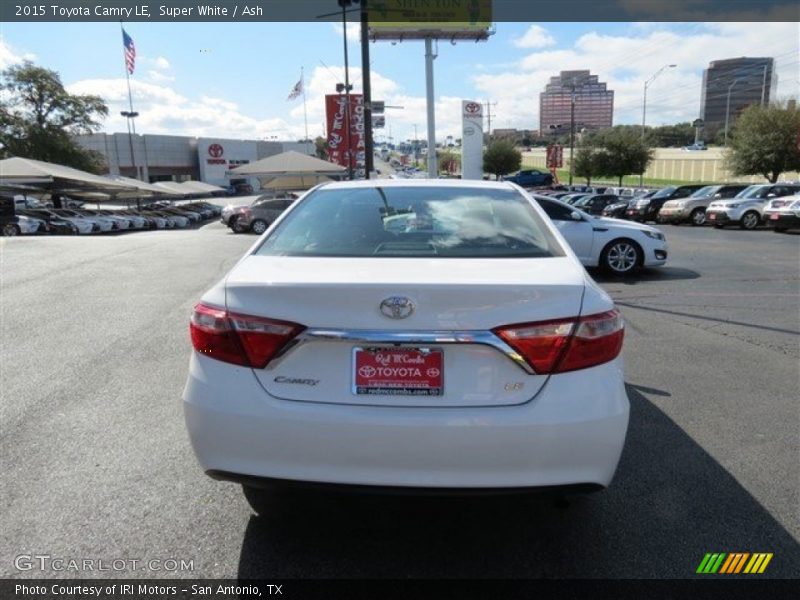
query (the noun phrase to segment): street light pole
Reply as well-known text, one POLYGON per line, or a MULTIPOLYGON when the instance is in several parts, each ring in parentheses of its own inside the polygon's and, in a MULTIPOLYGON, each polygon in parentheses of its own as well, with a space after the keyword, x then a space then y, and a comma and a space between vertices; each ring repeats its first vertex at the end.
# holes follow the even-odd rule
POLYGON ((569 140, 570 145, 569 164, 569 185, 573 185, 573 165, 574 143, 575 119, 575 86, 573 81, 571 92, 571 105, 570 128, 570 136, 569 140))
POLYGON ((131 157, 131 163, 134 174, 134 178, 139 178, 138 170, 135 159, 134 148, 132 140, 131 123, 132 120, 140 114, 138 112, 130 111, 121 111, 120 115, 126 118, 130 153, 131 157))
POLYGON ((724 133, 724 146, 728 146, 727 145, 728 134, 729 128, 730 100, 731 92, 734 86, 741 80, 735 79, 728 88, 727 94, 726 109, 726 113, 724 133))
MULTIPOLYGON (((645 139, 646 115, 647 89, 650 84, 667 68, 675 68, 677 64, 669 64, 663 66, 647 80, 644 83, 643 101, 642 122, 642 128, 641 137, 643 143, 645 139)), ((639 187, 643 187, 643 171, 640 175, 639 187)))
POLYGON ((353 163, 351 137, 352 139, 351 118, 350 88, 349 77, 349 63, 348 52, 347 29, 347 16, 346 7, 349 3, 340 0, 342 11, 343 38, 344 56, 345 84, 345 100, 346 104, 345 117, 346 139, 346 148, 348 160, 348 179, 353 180, 353 163))

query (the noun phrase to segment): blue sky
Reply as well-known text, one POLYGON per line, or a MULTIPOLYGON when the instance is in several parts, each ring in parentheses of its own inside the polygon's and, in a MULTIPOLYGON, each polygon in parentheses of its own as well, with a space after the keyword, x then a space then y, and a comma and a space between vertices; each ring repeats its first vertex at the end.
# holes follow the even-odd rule
MULTIPOLYGON (((796 24, 725 24, 549 23, 545 24, 497 23, 495 34, 486 43, 440 43, 436 62, 437 137, 459 136, 458 108, 462 99, 495 100, 493 127, 538 128, 538 95, 549 77, 562 69, 589 68, 615 91, 615 123, 639 122, 643 81, 666 63, 679 63, 654 82, 649 91, 648 124, 693 120, 698 116, 702 70, 710 60, 746 55, 778 57, 779 97, 798 95, 798 32, 796 24)), ((299 138, 304 130, 302 101, 286 102, 287 95, 305 67, 309 132, 313 136, 322 132, 323 98, 341 78, 343 59, 341 27, 330 23, 129 23, 125 28, 135 41, 139 58, 133 79, 135 108, 142 113, 137 128, 140 132, 258 138, 299 138)), ((0 68, 26 57, 61 74, 62 80, 73 92, 101 94, 113 112, 105 124, 106 131, 124 131, 125 125, 118 113, 126 99, 120 30, 117 23, 28 23, 4 25, 0 42, 0 68)), ((406 108, 386 113, 394 138, 412 137, 414 123, 424 132, 424 51, 422 42, 371 43, 374 97, 406 108)), ((356 24, 349 36, 351 79, 360 87, 360 51, 356 24)))

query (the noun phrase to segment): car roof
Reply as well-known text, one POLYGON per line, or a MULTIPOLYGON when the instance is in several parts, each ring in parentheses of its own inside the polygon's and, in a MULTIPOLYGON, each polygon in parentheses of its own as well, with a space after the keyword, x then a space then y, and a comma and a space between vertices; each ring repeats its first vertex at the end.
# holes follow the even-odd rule
POLYGON ((360 180, 325 183, 317 189, 356 189, 360 188, 427 187, 456 188, 474 188, 515 190, 519 189, 512 183, 500 181, 469 180, 449 179, 444 180, 436 179, 372 179, 370 180, 360 180))

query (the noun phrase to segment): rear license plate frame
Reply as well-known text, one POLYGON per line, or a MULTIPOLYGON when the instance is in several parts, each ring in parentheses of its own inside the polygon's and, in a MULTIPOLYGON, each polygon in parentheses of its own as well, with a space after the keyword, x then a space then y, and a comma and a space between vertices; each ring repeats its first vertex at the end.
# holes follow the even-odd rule
POLYGON ((444 352, 442 348, 423 346, 396 346, 376 345, 374 346, 357 346, 352 348, 351 379, 351 391, 354 395, 361 396, 375 395, 380 396, 441 397, 444 393, 444 352), (367 375, 358 371, 360 367, 370 367, 375 368, 379 366, 386 368, 405 369, 409 371, 416 369, 422 372, 420 379, 411 374, 412 379, 406 379, 400 375, 395 376, 400 378, 392 380, 390 376, 381 376, 373 375, 373 380, 383 381, 382 384, 364 382, 367 375), (409 355, 409 360, 395 359, 395 357, 409 355), (427 369, 438 369, 438 374, 431 374, 427 369), (363 362, 359 362, 362 356, 372 358, 363 362), (383 359, 377 356, 383 354, 383 359), (423 362, 418 362, 421 358, 423 362))

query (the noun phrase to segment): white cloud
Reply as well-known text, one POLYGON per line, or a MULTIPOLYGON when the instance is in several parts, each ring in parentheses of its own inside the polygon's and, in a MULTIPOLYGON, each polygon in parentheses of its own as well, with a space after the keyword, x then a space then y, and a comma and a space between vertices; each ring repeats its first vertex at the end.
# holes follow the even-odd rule
POLYGON ((13 48, 6 42, 0 38, 0 71, 14 65, 26 61, 36 61, 36 54, 20 52, 13 48))
MULTIPOLYGON (((347 38, 350 43, 356 43, 360 42, 360 22, 347 22, 347 38)), ((333 23, 332 26, 338 37, 341 39, 343 29, 343 25, 340 23, 333 23)))
POLYGON ((150 70, 146 72, 148 76, 152 81, 162 83, 175 81, 175 77, 170 75, 164 74, 158 71, 154 70, 150 70))
POLYGON ((798 34, 797 23, 776 23, 759 23, 756 28, 750 23, 718 23, 664 24, 645 27, 634 27, 624 35, 610 35, 593 32, 582 35, 570 48, 555 48, 528 53, 512 68, 482 72, 473 76, 473 84, 480 94, 498 101, 495 111, 502 126, 537 129, 539 125, 538 98, 550 78, 562 70, 589 69, 615 92, 615 123, 641 123, 643 83, 665 64, 677 64, 677 68, 664 70, 648 89, 648 125, 694 120, 699 114, 703 70, 713 60, 743 56, 770 56, 776 58, 776 70, 779 76, 778 97, 798 94, 798 34))
POLYGON ((556 44, 556 40, 549 33, 546 29, 538 25, 533 24, 529 26, 528 30, 520 37, 512 40, 512 44, 519 48, 542 48, 552 46, 556 44))
MULTIPOLYGON (((252 139, 276 135, 283 139, 302 139, 302 125, 291 124, 280 118, 259 119, 243 113, 236 103, 223 98, 203 96, 198 100, 191 100, 169 87, 133 80, 131 85, 135 109, 141 114, 137 119, 137 129, 152 134, 171 134, 203 137, 209 136, 252 139)), ((128 107, 127 86, 124 78, 83 80, 68 86, 70 93, 93 94, 102 96, 109 106, 109 116, 103 127, 104 131, 125 131, 126 123, 119 113, 128 107)))
POLYGON ((157 68, 164 70, 169 69, 171 65, 167 59, 161 56, 158 56, 154 61, 157 68))

